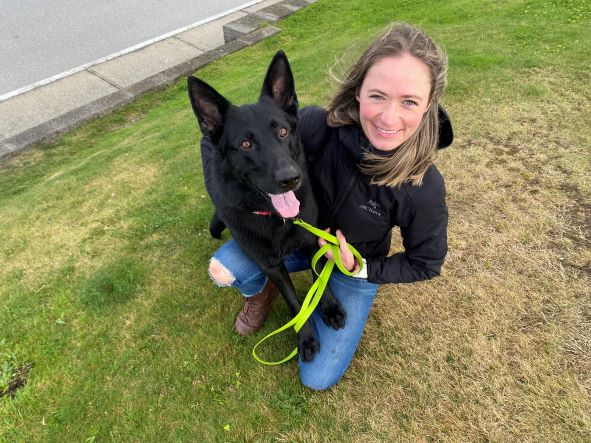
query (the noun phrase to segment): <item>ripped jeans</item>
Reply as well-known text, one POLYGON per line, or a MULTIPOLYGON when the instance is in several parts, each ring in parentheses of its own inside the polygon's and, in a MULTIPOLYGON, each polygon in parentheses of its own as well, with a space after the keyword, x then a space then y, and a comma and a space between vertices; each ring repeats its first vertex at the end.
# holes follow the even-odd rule
MULTIPOLYGON (((326 325, 322 319, 318 307, 311 316, 320 344, 320 351, 311 362, 306 363, 298 359, 301 383, 314 390, 322 390, 330 388, 338 382, 348 368, 363 332, 371 307, 379 286, 364 279, 350 277, 343 274, 335 267, 329 279, 329 286, 347 314, 345 327, 337 330, 326 325)), ((258 266, 240 248, 234 241, 230 240, 217 250, 212 259, 217 261, 231 273, 230 285, 236 288, 246 297, 258 294, 266 283, 267 279, 258 266)), ((289 273, 310 269, 309 259, 299 251, 286 257, 284 261, 289 273)))

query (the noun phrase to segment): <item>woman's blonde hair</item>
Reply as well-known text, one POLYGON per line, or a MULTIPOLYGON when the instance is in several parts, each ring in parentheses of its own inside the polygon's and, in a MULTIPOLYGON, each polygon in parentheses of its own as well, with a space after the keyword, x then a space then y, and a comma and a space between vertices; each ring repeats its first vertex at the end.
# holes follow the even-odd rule
POLYGON ((394 23, 372 43, 349 70, 327 108, 328 114, 328 123, 332 128, 356 123, 360 126, 359 104, 356 98, 368 70, 378 61, 385 57, 402 55, 407 53, 422 61, 428 66, 431 76, 431 87, 428 107, 417 130, 412 136, 386 157, 366 152, 360 169, 372 177, 372 183, 394 187, 398 187, 407 182, 417 186, 421 184, 425 173, 435 160, 439 133, 438 102, 444 91, 447 84, 447 57, 444 51, 439 47, 421 30, 406 23, 394 23))

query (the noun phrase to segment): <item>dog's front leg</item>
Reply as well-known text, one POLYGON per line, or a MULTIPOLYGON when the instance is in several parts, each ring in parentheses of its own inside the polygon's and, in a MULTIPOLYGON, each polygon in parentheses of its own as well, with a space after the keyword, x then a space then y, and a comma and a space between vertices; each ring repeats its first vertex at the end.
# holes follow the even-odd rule
MULTIPOLYGON (((340 329, 344 327, 346 322, 346 313, 332 292, 329 285, 327 284, 319 304, 322 318, 327 325, 335 329, 340 329)), ((317 272, 320 273, 324 267, 327 261, 326 257, 322 256, 316 264, 317 272)), ((308 247, 305 251, 310 260, 310 264, 312 262, 312 258, 318 249, 314 247, 308 247)), ((313 282, 315 282, 318 277, 316 273, 312 271, 313 282)), ((336 267, 333 272, 337 272, 336 267)))
MULTIPOLYGON (((297 298, 295 289, 285 266, 282 263, 276 267, 265 269, 265 273, 277 287, 291 310, 294 316, 300 311, 301 305, 297 298)), ((298 332, 297 337, 298 352, 301 358, 304 362, 311 362, 320 348, 320 346, 311 319, 308 319, 298 332)))

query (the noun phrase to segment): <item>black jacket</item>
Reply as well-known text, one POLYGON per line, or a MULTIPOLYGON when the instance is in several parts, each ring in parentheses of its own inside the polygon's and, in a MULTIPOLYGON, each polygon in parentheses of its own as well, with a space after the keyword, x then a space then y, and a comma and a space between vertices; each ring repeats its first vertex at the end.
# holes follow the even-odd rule
MULTIPOLYGON (((326 124, 326 111, 318 107, 309 107, 301 110, 298 131, 305 148, 308 166, 319 208, 319 228, 331 227, 331 233, 340 228, 347 239, 367 261, 368 281, 376 283, 394 283, 419 281, 438 275, 447 252, 447 207, 445 203, 445 188, 443 179, 434 164, 427 172, 420 187, 404 184, 400 189, 370 184, 370 177, 363 174, 358 168, 363 146, 370 146, 357 124, 333 129, 326 124), (391 240, 391 231, 394 226, 400 226, 405 251, 388 256, 391 240)), ((205 135, 201 142, 201 154, 206 187, 214 203, 217 199, 212 193, 210 168, 213 160, 213 144, 205 135)), ((447 114, 440 108, 440 130, 439 147, 445 147, 452 143, 453 133, 447 114)))
MULTIPOLYGON (((358 249, 367 262, 368 281, 376 283, 394 283, 419 281, 439 275, 447 250, 447 230, 448 212, 445 200, 445 187, 443 178, 434 164, 429 168, 420 187, 407 183, 398 188, 370 184, 371 177, 362 173, 358 167, 362 154, 362 147, 371 147, 359 126, 352 125, 336 128, 329 127, 326 122, 327 112, 321 108, 309 107, 300 112, 299 133, 305 148, 309 169, 320 211, 320 228, 331 226, 331 233, 340 228, 351 245, 358 249), (405 251, 388 256, 391 242, 391 231, 394 226, 399 226, 405 251)), ((440 127, 439 148, 445 147, 452 143, 453 133, 447 114, 440 108, 440 127)))

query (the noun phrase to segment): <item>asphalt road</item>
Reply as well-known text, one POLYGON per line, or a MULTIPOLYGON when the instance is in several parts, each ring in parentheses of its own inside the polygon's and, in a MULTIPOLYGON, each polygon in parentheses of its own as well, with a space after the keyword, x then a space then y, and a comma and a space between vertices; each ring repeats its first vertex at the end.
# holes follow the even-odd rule
POLYGON ((259 1, 254 0, 109 0, 105 1, 87 0, 0 0, 0 98, 53 77, 62 76, 66 73, 115 55, 158 38, 226 14, 259 1))

